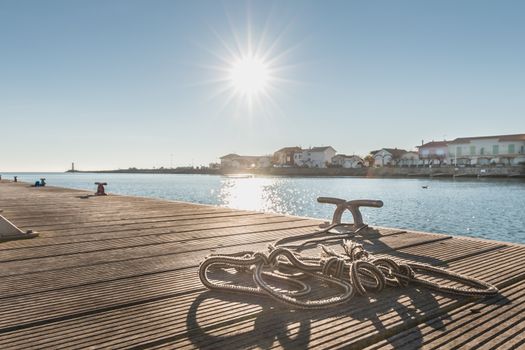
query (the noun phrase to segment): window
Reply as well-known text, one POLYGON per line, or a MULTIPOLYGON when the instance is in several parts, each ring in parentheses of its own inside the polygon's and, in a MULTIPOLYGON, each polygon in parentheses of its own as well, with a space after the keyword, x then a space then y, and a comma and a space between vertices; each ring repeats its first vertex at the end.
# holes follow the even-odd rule
POLYGON ((493 145, 492 151, 493 155, 498 155, 499 153, 499 145, 493 145))
POLYGON ((470 146, 470 155, 475 155, 476 147, 474 146, 470 146))
POLYGON ((484 148, 482 148, 484 147, 480 148, 480 155, 484 155, 484 148))
POLYGON ((508 152, 509 154, 514 153, 515 153, 515 145, 513 144, 509 144, 508 147, 508 152))
POLYGON ((460 146, 457 146, 456 149, 456 156, 461 156, 462 154, 462 150, 460 146))

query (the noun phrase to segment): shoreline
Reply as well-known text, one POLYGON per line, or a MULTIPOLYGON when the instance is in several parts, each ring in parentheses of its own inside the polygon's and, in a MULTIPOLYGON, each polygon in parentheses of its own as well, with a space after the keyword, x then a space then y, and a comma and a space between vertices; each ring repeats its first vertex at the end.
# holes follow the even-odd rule
POLYGON ((443 167, 437 167, 435 168, 359 168, 355 169, 339 168, 268 168, 246 169, 193 169, 189 168, 181 169, 130 169, 108 170, 84 171, 66 171, 66 173, 89 173, 142 174, 191 174, 214 175, 250 175, 273 176, 298 177, 356 177, 379 178, 495 178, 512 178, 525 179, 525 167, 480 168, 465 168, 443 167))

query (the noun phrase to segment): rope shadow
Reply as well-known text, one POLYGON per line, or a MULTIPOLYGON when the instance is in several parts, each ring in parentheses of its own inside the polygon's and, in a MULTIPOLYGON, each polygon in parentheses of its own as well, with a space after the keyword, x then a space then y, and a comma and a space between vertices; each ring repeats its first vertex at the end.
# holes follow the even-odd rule
MULTIPOLYGON (((411 327, 411 347, 418 348, 422 342, 422 335, 417 325, 422 316, 430 310, 440 309, 440 304, 429 290, 410 287, 400 289, 389 289, 377 295, 357 296, 347 305, 318 310, 287 309, 269 298, 213 291, 205 291, 197 297, 189 309, 186 321, 188 337, 194 346, 201 349, 243 347, 271 348, 277 344, 285 349, 308 348, 312 335, 312 322, 318 323, 328 319, 333 326, 334 331, 355 327, 358 334, 360 330, 365 334, 358 335, 346 332, 337 346, 354 349, 359 349, 392 336, 403 330, 411 327), (215 322, 209 325, 199 323, 198 313, 206 314, 213 310, 201 305, 206 301, 223 303, 234 315, 236 308, 242 309, 245 315, 239 314, 233 319, 215 322), (246 314, 245 305, 253 305, 261 308, 254 312, 246 314), (400 324, 392 326, 391 322, 384 322, 386 316, 388 320, 398 317, 400 324), (295 336, 291 337, 288 326, 296 324, 295 336), (236 334, 218 334, 223 329, 230 330, 236 334), (368 323, 360 328, 358 323, 368 323)), ((434 319, 430 326, 436 329, 443 327, 443 321, 451 317, 446 313, 440 315, 439 319, 434 319)), ((391 344, 397 347, 404 345, 402 340, 394 340, 391 344)), ((464 297, 453 297, 458 301, 464 297)))
MULTIPOLYGON (((416 261, 422 263, 444 267, 449 266, 444 260, 424 255, 405 252, 392 247, 379 238, 386 237, 381 234, 379 230, 374 228, 369 227, 360 234, 354 235, 348 238, 358 243, 363 244, 364 248, 372 254, 386 254, 410 261, 416 261)), ((398 231, 401 236, 406 233, 406 231, 398 231)))
MULTIPOLYGON (((212 291, 206 291, 199 295, 191 305, 186 320, 186 326, 188 330, 188 337, 194 346, 200 349, 234 348, 247 348, 256 347, 265 349, 272 347, 276 341, 283 349, 295 349, 298 340, 309 342, 310 336, 310 325, 311 321, 309 317, 304 317, 303 313, 279 307, 271 299, 235 294, 223 293, 212 291), (208 300, 219 301, 225 303, 232 303, 230 311, 240 304, 259 306, 260 310, 243 316, 239 315, 233 320, 227 320, 207 326, 199 323, 198 315, 201 304, 208 300), (212 334, 213 330, 219 333, 221 327, 231 326, 236 323, 240 324, 233 334, 212 334), (292 337, 288 334, 287 325, 299 323, 297 334, 292 337), (241 331, 243 323, 248 330, 241 331)), ((206 307, 201 312, 206 312, 206 307)))

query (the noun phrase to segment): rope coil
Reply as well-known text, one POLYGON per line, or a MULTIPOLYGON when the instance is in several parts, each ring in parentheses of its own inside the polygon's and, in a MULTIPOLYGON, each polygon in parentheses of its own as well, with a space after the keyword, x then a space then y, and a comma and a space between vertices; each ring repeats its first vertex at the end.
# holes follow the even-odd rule
POLYGON ((290 307, 309 309, 318 309, 340 305, 352 299, 355 294, 366 295, 369 291, 380 292, 387 286, 396 287, 406 287, 410 284, 418 285, 441 292, 464 296, 490 296, 498 293, 498 289, 489 283, 467 276, 425 264, 399 262, 390 258, 375 258, 359 244, 346 240, 341 243, 345 254, 339 254, 332 249, 320 244, 321 252, 319 257, 301 255, 300 251, 313 242, 317 244, 325 241, 333 241, 335 237, 329 231, 340 224, 333 224, 322 230, 304 235, 283 238, 268 246, 269 253, 244 251, 232 254, 209 255, 200 265, 199 276, 203 284, 210 289, 268 296, 290 307), (243 271, 251 273, 255 287, 215 282, 208 278, 207 271, 213 266, 223 268, 234 268, 239 272, 243 271), (339 291, 335 296, 306 300, 298 299, 311 294, 312 288, 302 280, 306 278, 313 278, 325 284, 337 287, 339 291), (421 276, 422 273, 431 274, 438 277, 462 284, 462 287, 448 286, 434 282, 421 276), (294 290, 279 290, 268 283, 268 279, 285 282, 299 288, 294 290), (298 245, 285 245, 283 244, 307 238, 315 238, 298 245), (324 233, 325 237, 317 238, 324 233))

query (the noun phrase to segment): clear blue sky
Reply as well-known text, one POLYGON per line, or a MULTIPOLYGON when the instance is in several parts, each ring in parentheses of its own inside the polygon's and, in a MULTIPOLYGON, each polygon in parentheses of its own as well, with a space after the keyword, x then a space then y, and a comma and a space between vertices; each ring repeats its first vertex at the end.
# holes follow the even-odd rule
POLYGON ((243 1, 75 0, 53 1, 0 0, 0 171, 63 171, 73 162, 82 169, 170 166, 172 154, 174 166, 206 164, 229 152, 249 155, 268 154, 284 146, 308 146, 331 145, 341 153, 365 155, 371 150, 383 147, 413 148, 423 140, 525 132, 525 2, 500 0, 378 1, 243 1), (265 98, 250 112, 238 97, 228 100, 229 93, 217 79, 225 76, 218 68, 227 65, 228 48, 235 50, 236 39, 244 51, 249 33, 273 62, 276 78, 269 93, 273 102, 265 98))

